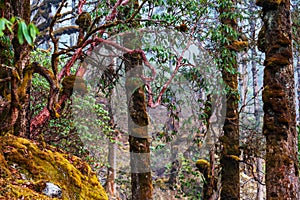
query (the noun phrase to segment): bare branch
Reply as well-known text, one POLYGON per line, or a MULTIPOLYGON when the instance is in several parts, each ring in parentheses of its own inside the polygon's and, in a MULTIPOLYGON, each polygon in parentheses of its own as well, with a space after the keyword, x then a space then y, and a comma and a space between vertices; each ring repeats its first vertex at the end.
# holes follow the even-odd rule
POLYGON ((61 16, 61 14, 60 14, 63 7, 66 3, 66 0, 63 0, 60 5, 50 24, 49 33, 49 34, 54 46, 54 51, 52 55, 51 62, 52 69, 54 74, 54 76, 56 76, 58 72, 58 54, 57 56, 58 48, 58 38, 55 37, 53 31, 54 26, 56 22, 61 16))
MULTIPOLYGON (((69 26, 61 27, 53 31, 53 34, 55 38, 65 34, 70 35, 74 33, 77 33, 79 31, 79 27, 74 25, 69 26)), ((49 30, 47 29, 38 36, 35 42, 39 44, 43 44, 42 43, 49 40, 50 39, 50 35, 49 37, 48 32, 49 30)))

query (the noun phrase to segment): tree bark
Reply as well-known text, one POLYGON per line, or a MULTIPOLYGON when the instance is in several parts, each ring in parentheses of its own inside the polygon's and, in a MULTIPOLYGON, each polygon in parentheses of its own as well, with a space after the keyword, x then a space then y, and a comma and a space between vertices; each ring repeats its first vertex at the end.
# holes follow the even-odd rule
MULTIPOLYGON (((146 108, 147 107, 146 96, 144 90, 144 84, 141 78, 143 74, 143 61, 140 53, 124 53, 124 60, 126 76, 125 86, 127 98, 128 114, 128 127, 130 151, 131 181, 132 200, 153 200, 153 190, 150 161, 150 138, 148 134, 148 128, 149 120, 146 108)), ((123 38, 123 46, 132 49, 141 49, 141 41, 136 38, 140 37, 133 31, 123 38)), ((130 9, 137 10, 139 6, 139 2, 136 0, 131 0, 129 4, 131 6, 125 9, 123 13, 119 13, 118 18, 122 19, 130 16, 130 9)), ((132 23, 131 28, 138 26, 138 23, 132 23)))
MULTIPOLYGON (((10 131, 15 134, 25 136, 27 123, 26 113, 28 106, 29 100, 29 96, 26 92, 31 80, 31 76, 26 76, 26 72, 23 71, 29 64, 29 54, 31 49, 27 43, 20 45, 18 40, 17 31, 17 27, 14 31, 14 34, 10 35, 6 35, 1 38, 7 38, 10 42, 9 46, 0 45, 0 52, 10 52, 7 54, 0 54, 1 73, 1 78, 9 78, 9 82, 1 83, 0 94, 7 103, 5 104, 1 104, 1 110, 7 112, 1 114, 1 125, 0 132, 10 131), (11 53, 12 57, 8 57, 11 53)), ((8 0, 4 2, 4 7, 0 8, 0 13, 2 13, 7 20, 14 16, 23 19, 28 24, 30 20, 30 0, 8 0)))
POLYGON ((106 191, 110 197, 115 197, 116 193, 115 188, 116 168, 116 150, 117 146, 115 142, 113 142, 109 141, 109 145, 108 160, 109 166, 107 170, 108 170, 107 175, 106 187, 105 188, 106 191))
POLYGON ((226 112, 225 120, 223 128, 224 134, 220 139, 221 143, 223 147, 221 154, 221 158, 220 162, 221 166, 221 200, 238 200, 240 195, 240 180, 239 163, 238 158, 240 154, 239 147, 239 120, 238 103, 239 99, 238 92, 238 69, 236 49, 231 47, 231 46, 237 38, 234 38, 232 33, 226 31, 226 27, 230 27, 233 31, 237 32, 237 23, 235 17, 227 17, 234 14, 235 12, 236 1, 225 1, 219 6, 220 18, 223 28, 223 34, 228 35, 227 37, 229 44, 222 44, 222 48, 227 49, 226 54, 221 53, 222 63, 221 62, 222 77, 227 87, 227 91, 226 112))
MULTIPOLYGON (((112 134, 112 139, 116 141, 110 141, 109 139, 108 156, 108 162, 109 166, 107 170, 108 170, 107 177, 106 186, 105 188, 110 198, 115 198, 116 194, 116 186, 115 182, 116 176, 116 157, 117 145, 116 143, 118 135, 120 134, 118 130, 115 129, 116 126, 114 119, 112 108, 112 103, 111 99, 112 95, 112 90, 109 90, 106 107, 108 111, 110 119, 109 122, 109 124, 114 130, 115 128, 114 132, 112 134)), ((109 84, 113 84, 111 81, 109 84)))
POLYGON ((139 53, 134 54, 124 54, 125 60, 126 80, 125 84, 127 97, 128 111, 128 130, 129 134, 130 154, 131 176, 132 196, 132 200, 148 200, 152 199, 152 182, 150 162, 150 139, 148 135, 147 125, 149 124, 147 111, 146 110, 146 99, 144 91, 143 84, 141 84, 142 66, 142 59, 139 53))
POLYGON ((264 70, 264 88, 262 96, 263 100, 264 119, 263 132, 266 138, 266 181, 267 199, 299 199, 298 194, 298 168, 297 145, 297 140, 295 103, 294 78, 292 47, 291 19, 290 6, 290 1, 278 1, 260 0, 255 3, 262 8, 263 13, 262 18, 264 23, 259 35, 258 48, 265 53, 264 70))

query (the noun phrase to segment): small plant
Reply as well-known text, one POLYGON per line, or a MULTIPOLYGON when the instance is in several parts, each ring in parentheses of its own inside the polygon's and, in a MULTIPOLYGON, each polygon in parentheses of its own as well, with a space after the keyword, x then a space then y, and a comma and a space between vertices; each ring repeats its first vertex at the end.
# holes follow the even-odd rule
POLYGON ((8 19, 2 17, 1 19, 0 17, 0 37, 4 36, 5 35, 5 31, 6 29, 12 34, 13 34, 13 30, 17 25, 18 29, 17 34, 19 43, 22 45, 25 41, 30 45, 32 46, 34 45, 34 41, 39 33, 39 31, 37 27, 32 23, 30 23, 27 25, 25 21, 22 19, 16 17, 12 17, 10 20, 6 20, 8 19))

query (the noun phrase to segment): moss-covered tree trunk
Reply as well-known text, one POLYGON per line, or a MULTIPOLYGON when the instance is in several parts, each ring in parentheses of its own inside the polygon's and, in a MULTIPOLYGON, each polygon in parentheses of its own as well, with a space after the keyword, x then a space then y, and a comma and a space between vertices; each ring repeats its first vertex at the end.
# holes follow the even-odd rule
MULTIPOLYGON (((147 106, 145 93, 144 90, 144 84, 141 78, 143 74, 143 61, 140 53, 126 53, 124 56, 126 77, 125 86, 127 98, 128 114, 128 127, 130 151, 131 181, 132 200, 151 200, 153 191, 151 171, 150 160, 150 138, 148 134, 148 130, 149 118, 146 110, 147 106)), ((123 44, 126 48, 135 49, 141 49, 141 42, 138 34, 133 31, 123 38, 123 44)), ((120 14, 119 18, 132 16, 130 11, 134 10, 135 12, 139 7, 139 0, 130 0, 129 7, 126 8, 123 13, 120 14)), ((139 24, 135 22, 131 25, 131 29, 137 27, 139 24)))
POLYGON ((149 123, 148 115, 146 109, 146 100, 143 85, 141 81, 141 76, 143 72, 142 64, 142 60, 140 54, 136 53, 137 54, 125 54, 126 81, 125 85, 126 89, 128 109, 128 130, 129 134, 130 154, 131 176, 132 196, 132 200, 147 200, 152 199, 152 181, 150 163, 150 139, 148 133, 147 126, 149 123))
POLYGON ((289 0, 272 1, 268 0, 257 0, 257 5, 262 7, 263 14, 262 19, 264 24, 259 34, 258 48, 265 53, 264 70, 264 80, 263 101, 264 119, 263 132, 266 137, 266 181, 267 199, 299 199, 298 194, 298 170, 297 147, 297 140, 295 103, 294 76, 292 49, 291 17, 289 0))
POLYGON ((235 11, 236 1, 231 1, 225 0, 221 1, 219 9, 222 26, 223 35, 226 36, 227 41, 221 43, 222 47, 222 51, 220 54, 222 62, 221 60, 222 77, 227 87, 226 102, 226 114, 223 128, 224 134, 220 139, 223 147, 221 154, 221 161, 220 159, 221 167, 221 200, 238 200, 240 195, 240 184, 239 165, 238 158, 240 154, 239 147, 239 131, 238 94, 238 75, 237 71, 238 69, 236 53, 237 48, 234 45, 237 39, 234 35, 237 31, 237 23, 235 15, 235 11))
MULTIPOLYGON (((0 132, 11 131, 18 135, 25 135, 27 122, 26 116, 29 98, 27 92, 27 88, 30 83, 30 70, 23 70, 28 69, 30 48, 27 42, 20 46, 17 36, 17 26, 15 26, 14 33, 5 32, 4 36, 0 37, 0 65, 0 79, 4 80, 0 82, 0 92, 1 98, 0 113, 0 132)), ((2 16, 9 20, 14 16, 25 20, 28 24, 30 20, 30 0, 7 0, 5 1, 1 1, 0 12, 2 16)))

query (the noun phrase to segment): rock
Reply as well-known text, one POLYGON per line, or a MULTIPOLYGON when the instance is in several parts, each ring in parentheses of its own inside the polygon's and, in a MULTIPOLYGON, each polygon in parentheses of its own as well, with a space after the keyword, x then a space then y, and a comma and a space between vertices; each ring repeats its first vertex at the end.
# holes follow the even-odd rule
POLYGON ((43 191, 43 193, 47 196, 52 198, 54 197, 61 198, 62 196, 62 190, 56 185, 50 182, 48 182, 46 183, 46 187, 43 191))

